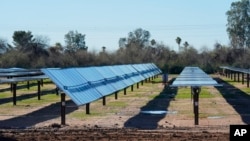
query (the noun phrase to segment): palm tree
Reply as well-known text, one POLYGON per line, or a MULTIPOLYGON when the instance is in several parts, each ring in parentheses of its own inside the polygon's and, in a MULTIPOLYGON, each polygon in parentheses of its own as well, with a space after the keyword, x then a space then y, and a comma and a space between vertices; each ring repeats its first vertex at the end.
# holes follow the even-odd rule
POLYGON ((189 45, 189 44, 186 40, 183 45, 184 45, 185 49, 186 50, 189 45))
POLYGON ((176 43, 178 44, 179 48, 179 53, 180 51, 181 38, 179 37, 176 38, 176 43))

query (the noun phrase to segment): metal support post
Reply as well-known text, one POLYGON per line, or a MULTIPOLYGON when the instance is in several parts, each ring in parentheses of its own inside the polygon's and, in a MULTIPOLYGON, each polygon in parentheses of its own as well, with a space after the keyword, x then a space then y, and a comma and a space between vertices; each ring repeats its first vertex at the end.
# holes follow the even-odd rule
POLYGON ((87 103, 86 106, 86 114, 90 114, 90 103, 87 103))
POLYGON ((28 80, 27 82, 27 88, 29 91, 30 88, 30 84, 28 80))
POLYGON ((103 99, 103 105, 106 105, 106 96, 104 96, 103 99))
POLYGON ((191 87, 193 96, 193 103, 194 117, 194 123, 195 125, 199 125, 199 94, 201 90, 201 88, 199 87, 191 87))
POLYGON ((13 105, 16 105, 16 93, 17 83, 11 83, 12 88, 13 92, 13 105))
POLYGON ((126 95, 126 88, 124 88, 124 95, 126 95))
POLYGON ((234 82, 236 82, 236 72, 233 72, 234 76, 234 82))
POLYGON ((64 125, 66 124, 66 106, 65 97, 65 93, 61 93, 61 124, 64 125))
POLYGON ((117 101, 118 97, 118 92, 115 92, 115 98, 117 101))
POLYGON ((41 81, 39 80, 37 81, 38 91, 38 100, 41 100, 41 98, 40 85, 41 81))
POLYGON ((247 87, 249 87, 249 74, 247 74, 247 87))
POLYGON ((244 73, 242 73, 242 84, 244 84, 244 73))
POLYGON ((237 81, 240 82, 240 72, 237 72, 237 81))
POLYGON ((230 77, 232 81, 233 77, 233 73, 234 72, 230 71, 230 75, 232 77, 230 77))

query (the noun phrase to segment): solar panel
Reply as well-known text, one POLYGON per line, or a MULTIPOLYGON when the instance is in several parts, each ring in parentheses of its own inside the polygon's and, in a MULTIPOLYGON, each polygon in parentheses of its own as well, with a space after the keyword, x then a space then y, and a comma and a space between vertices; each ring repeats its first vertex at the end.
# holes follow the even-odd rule
POLYGON ((91 67, 87 68, 76 68, 76 69, 79 73, 82 76, 86 79, 92 88, 94 88, 101 93, 102 96, 105 96, 113 93, 117 90, 109 84, 107 82, 103 76, 96 70, 96 67, 91 67))
POLYGON ((162 73, 162 72, 154 63, 150 63, 149 66, 153 68, 156 75, 157 74, 162 73))
MULTIPOLYGON (((135 69, 132 65, 119 65, 115 66, 92 67, 84 68, 79 68, 57 69, 42 69, 42 72, 48 76, 51 80, 75 102, 78 106, 86 104, 118 91, 140 81, 146 79, 139 73, 145 71, 153 74, 153 70, 157 69, 153 66, 152 69, 142 65, 138 65, 139 71, 135 69)), ((147 64, 150 65, 152 64, 147 64)))
POLYGON ((157 72, 159 71, 155 71, 157 70, 154 68, 155 67, 150 64, 142 64, 143 67, 144 65, 144 67, 147 71, 148 75, 151 77, 156 75, 160 73, 161 73, 161 71, 157 72))
POLYGON ((250 74, 250 69, 238 68, 225 66, 221 66, 220 68, 232 71, 245 73, 248 74, 250 74))
POLYGON ((133 84, 134 83, 133 80, 132 80, 128 77, 124 71, 123 72, 121 68, 120 67, 122 66, 110 66, 110 69, 118 76, 122 79, 122 83, 123 82, 125 87, 124 88, 129 86, 133 84))
POLYGON ((102 95, 97 90, 93 88, 89 82, 84 78, 80 74, 75 68, 71 68, 69 69, 42 69, 42 71, 63 91, 78 105, 83 105, 87 103, 89 103, 98 99, 102 97, 102 95))
POLYGON ((124 82, 122 77, 118 75, 112 70, 110 66, 106 66, 102 67, 95 67, 96 70, 104 77, 108 84, 112 85, 112 87, 116 90, 114 91, 118 91, 122 89, 127 87, 126 83, 124 82))
POLYGON ((134 64, 136 65, 132 65, 134 69, 138 71, 141 75, 142 77, 143 75, 144 79, 146 79, 150 77, 151 77, 150 70, 144 66, 140 64, 134 64))
POLYGON ((203 71, 199 68, 197 67, 185 67, 178 77, 175 79, 171 86, 203 86, 219 86, 219 84, 203 71))
POLYGON ((132 79, 133 79, 135 83, 137 83, 145 79, 145 78, 142 77, 139 72, 135 69, 134 68, 132 65, 126 65, 125 64, 124 69, 127 69, 128 72, 131 72, 129 74, 131 78, 132 79))
POLYGON ((191 92, 193 99, 193 104, 194 120, 194 124, 197 125, 199 124, 199 99, 200 87, 203 86, 219 86, 219 84, 203 71, 200 68, 196 67, 185 67, 178 77, 175 79, 171 86, 173 87, 184 86, 191 86, 191 92))
POLYGON ((118 69, 122 72, 123 72, 123 73, 122 77, 126 80, 128 80, 125 82, 128 82, 128 86, 132 85, 138 81, 134 78, 133 79, 134 75, 128 67, 127 69, 127 65, 118 65, 117 68, 118 69))

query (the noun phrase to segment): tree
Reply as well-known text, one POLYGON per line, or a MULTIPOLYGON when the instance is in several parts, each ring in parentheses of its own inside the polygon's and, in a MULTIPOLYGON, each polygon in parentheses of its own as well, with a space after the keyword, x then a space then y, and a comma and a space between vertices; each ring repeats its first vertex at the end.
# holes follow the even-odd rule
POLYGON ((139 28, 135 30, 133 31, 135 32, 129 32, 127 40, 127 45, 130 46, 131 44, 135 44, 136 46, 142 48, 146 46, 144 45, 147 45, 149 41, 150 36, 150 32, 146 30, 141 29, 143 28, 139 28))
POLYGON ((250 47, 250 4, 249 0, 240 0, 242 1, 233 2, 229 11, 226 12, 228 24, 227 22, 227 30, 230 40, 231 43, 234 48, 241 48, 250 47))
POLYGON ((85 41, 85 34, 78 33, 77 31, 73 32, 75 31, 69 31, 65 36, 66 50, 70 52, 75 52, 79 50, 79 49, 83 50, 87 50, 88 47, 86 46, 85 41))
POLYGON ((180 50, 181 38, 179 37, 176 38, 176 42, 178 45, 179 51, 180 53, 180 50))
POLYGON ((125 38, 120 38, 118 44, 119 42, 119 47, 122 48, 122 47, 126 47, 126 45, 127 39, 125 38))
POLYGON ((30 44, 34 42, 33 36, 31 32, 29 31, 25 32, 27 31, 15 31, 13 35, 13 43, 18 49, 22 50, 26 50, 29 46, 30 44))
POLYGON ((117 60, 119 60, 119 63, 141 63, 146 60, 148 60, 149 56, 148 54, 151 52, 151 43, 154 43, 154 41, 151 42, 149 39, 150 37, 150 32, 141 28, 139 28, 131 32, 129 32, 127 38, 120 38, 119 41, 119 50, 116 52, 119 54, 117 60))
POLYGON ((183 45, 185 49, 186 50, 189 45, 189 44, 186 40, 183 45))
POLYGON ((4 53, 10 49, 10 45, 8 45, 7 41, 4 39, 0 38, 0 54, 4 53))

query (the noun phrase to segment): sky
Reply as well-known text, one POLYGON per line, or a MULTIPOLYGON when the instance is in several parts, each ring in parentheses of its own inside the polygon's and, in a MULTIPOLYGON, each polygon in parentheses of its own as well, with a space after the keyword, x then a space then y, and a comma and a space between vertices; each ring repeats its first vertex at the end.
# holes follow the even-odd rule
POLYGON ((27 31, 31 31, 34 36, 43 36, 49 38, 49 44, 53 45, 58 42, 65 46, 64 35, 73 30, 86 35, 85 40, 89 50, 100 50, 104 45, 108 51, 116 51, 119 47, 118 42, 120 38, 128 37, 128 33, 140 28, 149 31, 151 35, 150 40, 155 39, 158 43, 162 43, 168 46, 172 49, 177 50, 178 46, 175 40, 179 36, 182 40, 182 45, 186 40, 192 46, 199 50, 205 46, 212 50, 216 42, 226 45, 230 44, 226 30, 227 18, 226 13, 230 8, 232 2, 238 1, 236 0, 1 0, 0 9, 0 38, 5 39, 11 44, 13 42, 12 37, 13 33, 20 30, 27 31))

